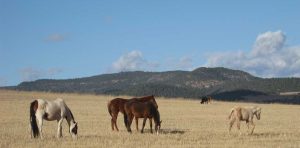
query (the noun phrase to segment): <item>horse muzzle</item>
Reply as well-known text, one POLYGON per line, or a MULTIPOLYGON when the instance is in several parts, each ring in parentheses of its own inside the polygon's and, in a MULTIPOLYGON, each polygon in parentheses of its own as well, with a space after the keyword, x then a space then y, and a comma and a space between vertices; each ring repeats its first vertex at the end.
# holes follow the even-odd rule
POLYGON ((74 134, 72 134, 72 138, 75 140, 79 139, 78 138, 78 136, 74 134))

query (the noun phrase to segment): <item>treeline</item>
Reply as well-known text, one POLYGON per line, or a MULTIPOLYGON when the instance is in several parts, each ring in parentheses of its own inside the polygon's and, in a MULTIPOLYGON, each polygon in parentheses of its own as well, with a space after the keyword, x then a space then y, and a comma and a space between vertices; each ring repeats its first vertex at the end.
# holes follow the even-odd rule
MULTIPOLYGON (((265 96, 278 96, 279 92, 300 91, 300 78, 278 78, 266 79, 255 77, 245 72, 223 68, 199 68, 193 71, 179 71, 157 72, 143 72, 139 71, 135 72, 124 72, 112 74, 107 74, 83 78, 60 80, 54 80, 44 79, 31 82, 23 82, 17 86, 6 88, 9 89, 35 91, 58 92, 68 92, 100 94, 122 95, 141 96, 152 94, 158 96, 173 98, 181 97, 186 98, 193 98, 197 99, 203 96, 210 95, 215 97, 215 99, 224 100, 224 99, 233 101, 238 100, 252 100, 257 102, 265 96)), ((283 100, 285 97, 274 97, 278 100, 283 100)))

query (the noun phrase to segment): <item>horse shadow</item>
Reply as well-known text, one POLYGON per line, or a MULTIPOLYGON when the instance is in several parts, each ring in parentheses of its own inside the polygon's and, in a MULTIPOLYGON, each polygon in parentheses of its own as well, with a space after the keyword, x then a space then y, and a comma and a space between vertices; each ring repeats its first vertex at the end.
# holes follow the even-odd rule
POLYGON ((231 134, 235 137, 246 136, 259 138, 264 137, 276 137, 281 135, 283 133, 269 132, 266 132, 262 133, 252 133, 254 134, 246 133, 242 133, 242 135, 240 135, 236 133, 237 134, 231 134))
MULTIPOLYGON (((187 130, 173 129, 161 129, 159 134, 167 134, 165 135, 170 134, 185 134, 183 133, 187 132, 187 130)), ((150 130, 151 129, 144 129, 144 133, 151 133, 150 130)), ((153 130, 153 133, 155 133, 155 130, 153 130)), ((137 131, 140 132, 140 131, 141 130, 137 131)))
POLYGON ((161 129, 160 133, 163 134, 185 134, 183 133, 187 132, 187 130, 175 129, 161 129))
POLYGON ((282 134, 280 133, 270 132, 267 132, 263 133, 254 133, 249 136, 262 137, 266 137, 273 136, 271 137, 275 136, 279 136, 282 134))

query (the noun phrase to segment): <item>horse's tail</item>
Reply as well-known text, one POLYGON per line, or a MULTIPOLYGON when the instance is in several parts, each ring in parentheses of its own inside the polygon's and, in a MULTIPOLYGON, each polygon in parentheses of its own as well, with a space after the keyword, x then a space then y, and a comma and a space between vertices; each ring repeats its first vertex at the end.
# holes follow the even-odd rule
POLYGON ((37 100, 33 100, 35 101, 31 102, 30 107, 30 120, 31 128, 33 135, 34 138, 38 137, 40 133, 39 134, 39 130, 37 124, 35 112, 36 112, 35 109, 36 109, 38 105, 38 101, 37 100))
POLYGON ((229 116, 228 115, 228 119, 231 119, 231 117, 234 111, 234 108, 232 108, 229 116))
POLYGON ((112 118, 112 112, 110 107, 111 101, 109 101, 107 105, 108 111, 112 118))

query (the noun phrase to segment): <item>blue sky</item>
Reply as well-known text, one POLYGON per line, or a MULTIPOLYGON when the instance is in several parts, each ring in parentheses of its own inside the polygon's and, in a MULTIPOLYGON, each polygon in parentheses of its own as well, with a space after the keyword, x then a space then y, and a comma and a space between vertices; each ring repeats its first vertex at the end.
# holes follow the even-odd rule
POLYGON ((300 77, 300 8, 300 1, 292 0, 288 1, 273 1, 269 0, 261 1, 206 1, 160 0, 146 1, 41 1, 0 0, 0 86, 16 85, 23 81, 30 81, 43 78, 59 79, 83 77, 106 73, 112 73, 122 71, 142 70, 146 71, 191 70, 200 66, 213 67, 220 66, 243 70, 260 77, 300 77))

